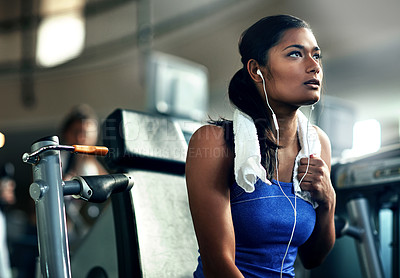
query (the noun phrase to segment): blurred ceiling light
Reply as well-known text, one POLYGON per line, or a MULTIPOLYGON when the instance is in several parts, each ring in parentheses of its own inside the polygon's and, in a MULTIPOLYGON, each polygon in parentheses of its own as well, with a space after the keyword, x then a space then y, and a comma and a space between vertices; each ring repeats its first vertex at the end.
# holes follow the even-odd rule
POLYGON ((4 146, 5 141, 5 137, 0 131, 0 148, 4 146))
POLYGON ((38 65, 46 67, 52 67, 61 64, 78 56, 82 53, 84 47, 85 33, 85 29, 83 13, 82 11, 83 7, 82 1, 52 1, 46 0, 41 8, 41 13, 45 15, 39 26, 38 31, 36 55, 36 61, 38 65))
POLYGON ((63 13, 67 11, 69 11, 76 10, 74 11, 80 10, 84 7, 86 0, 41 0, 40 3, 40 13, 42 16, 46 16, 58 14, 63 13))
POLYGON ((353 131, 353 149, 346 151, 345 156, 357 157, 378 151, 381 146, 381 128, 380 124, 377 120, 373 119, 359 121, 354 124, 353 131))

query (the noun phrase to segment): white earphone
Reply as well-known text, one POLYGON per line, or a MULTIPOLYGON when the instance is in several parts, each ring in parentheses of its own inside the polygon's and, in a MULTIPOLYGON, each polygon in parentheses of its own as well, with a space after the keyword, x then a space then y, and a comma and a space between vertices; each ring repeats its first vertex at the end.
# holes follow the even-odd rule
MULTIPOLYGON (((295 194, 294 197, 294 205, 288 196, 284 192, 279 182, 278 161, 278 149, 277 147, 275 153, 276 165, 276 178, 279 188, 290 203, 293 209, 294 213, 294 222, 291 234, 281 265, 280 277, 282 278, 283 272, 283 267, 285 259, 288 253, 289 248, 293 238, 296 225, 297 221, 297 199, 295 194)), ((277 145, 279 145, 279 127, 276 115, 273 110, 269 103, 269 102, 265 86, 265 80, 262 74, 260 69, 257 69, 256 73, 262 78, 264 94, 266 99, 267 105, 271 112, 275 127, 277 131, 277 145)), ((308 151, 309 149, 308 127, 312 112, 314 109, 314 105, 312 105, 310 111, 307 124, 307 138, 308 151)), ((310 161, 310 154, 308 154, 308 161, 306 171, 305 173, 299 182, 300 185, 301 183, 308 172, 310 161)))
MULTIPOLYGON (((276 179, 279 187, 284 196, 286 197, 293 209, 294 215, 294 222, 290 238, 287 245, 286 250, 281 263, 280 277, 282 278, 284 262, 289 250, 289 248, 293 238, 296 225, 297 221, 297 199, 295 194, 294 197, 294 205, 290 199, 283 190, 281 186, 279 181, 278 158, 278 146, 275 151, 276 176, 276 179)), ((274 123, 277 133, 277 144, 279 147, 279 127, 276 115, 273 110, 269 103, 269 102, 265 86, 265 80, 260 70, 261 69, 257 69, 257 74, 261 77, 263 84, 263 88, 268 108, 270 109, 274 123)))
POLYGON ((276 115, 273 110, 269 103, 268 97, 266 91, 265 85, 265 81, 263 76, 260 70, 258 68, 256 73, 262 78, 263 86, 264 91, 267 104, 272 114, 272 116, 274 123, 275 127, 278 133, 279 127, 276 115))
MULTIPOLYGON (((290 245, 292 241, 297 221, 297 202, 296 193, 294 196, 294 205, 288 196, 286 195, 281 186, 279 181, 278 162, 278 149, 277 147, 275 153, 276 165, 276 178, 279 188, 290 203, 293 209, 294 213, 294 222, 290 238, 287 245, 285 254, 284 254, 281 265, 280 276, 282 278, 284 262, 289 250, 290 245)), ((279 128, 277 119, 276 115, 273 110, 269 103, 269 102, 265 86, 265 81, 260 69, 257 69, 256 73, 262 78, 264 94, 266 99, 267 105, 271 112, 275 127, 277 131, 277 145, 279 145, 279 128)), ((306 136, 307 142, 307 147, 309 151, 308 127, 311 116, 314 109, 314 105, 311 105, 310 111, 307 123, 307 132, 306 136)), ((308 172, 310 161, 310 154, 308 154, 308 160, 307 167, 305 173, 301 179, 299 180, 299 186, 308 172)))

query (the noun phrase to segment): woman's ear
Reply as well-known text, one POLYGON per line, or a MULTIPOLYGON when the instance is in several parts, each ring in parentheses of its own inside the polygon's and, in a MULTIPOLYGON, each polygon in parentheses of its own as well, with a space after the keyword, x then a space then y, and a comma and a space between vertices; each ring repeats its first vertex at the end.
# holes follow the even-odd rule
POLYGON ((262 75, 260 67, 257 61, 253 59, 250 59, 247 63, 247 70, 252 80, 257 83, 262 82, 262 78, 260 75, 261 73, 262 75))

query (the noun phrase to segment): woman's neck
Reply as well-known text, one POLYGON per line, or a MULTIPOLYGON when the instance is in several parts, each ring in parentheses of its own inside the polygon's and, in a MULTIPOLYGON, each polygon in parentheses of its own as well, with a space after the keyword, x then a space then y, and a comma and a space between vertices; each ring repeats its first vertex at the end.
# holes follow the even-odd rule
POLYGON ((283 147, 285 147, 289 146, 293 144, 297 144, 298 140, 297 135, 297 116, 296 111, 289 113, 276 114, 279 126, 279 145, 283 147))
POLYGON ((278 144, 282 147, 278 149, 279 171, 279 177, 277 172, 275 172, 275 176, 279 181, 286 182, 291 182, 293 177, 292 178, 295 157, 296 157, 300 149, 300 146, 297 134, 297 119, 296 110, 292 113, 286 113, 278 114, 277 117, 279 125, 279 140, 278 144))

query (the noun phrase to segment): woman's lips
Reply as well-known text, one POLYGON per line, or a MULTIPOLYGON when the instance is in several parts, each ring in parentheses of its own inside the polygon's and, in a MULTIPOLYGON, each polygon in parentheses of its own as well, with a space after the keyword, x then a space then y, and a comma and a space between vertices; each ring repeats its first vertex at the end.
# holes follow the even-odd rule
POLYGON ((311 79, 303 83, 307 86, 313 89, 319 89, 320 85, 320 81, 317 79, 311 79))

